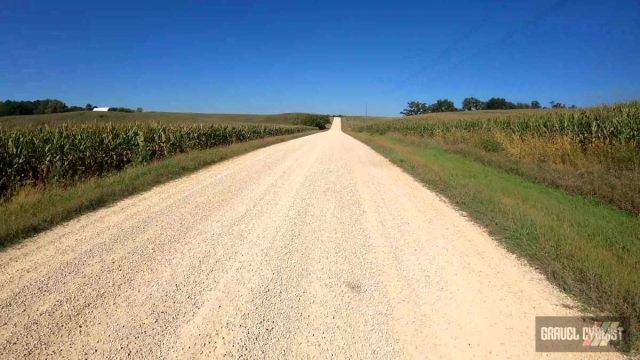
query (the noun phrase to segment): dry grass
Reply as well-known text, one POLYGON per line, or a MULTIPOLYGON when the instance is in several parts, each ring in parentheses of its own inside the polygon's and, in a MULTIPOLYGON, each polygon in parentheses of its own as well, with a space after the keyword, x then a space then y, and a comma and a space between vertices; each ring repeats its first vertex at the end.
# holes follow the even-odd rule
POLYGON ((543 138, 534 136, 517 136, 503 132, 494 132, 489 134, 477 133, 456 132, 433 139, 434 143, 447 150, 470 156, 485 163, 567 191, 603 201, 635 214, 640 214, 640 165, 637 150, 632 144, 614 144, 607 146, 598 143, 582 146, 567 136, 556 136, 543 138))

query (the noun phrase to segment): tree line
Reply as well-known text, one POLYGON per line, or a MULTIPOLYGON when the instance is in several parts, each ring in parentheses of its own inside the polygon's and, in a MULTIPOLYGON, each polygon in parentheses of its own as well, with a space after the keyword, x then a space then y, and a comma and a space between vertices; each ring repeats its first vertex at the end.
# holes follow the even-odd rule
MULTIPOLYGON (((483 101, 474 97, 467 97, 462 102, 461 108, 456 108, 454 102, 448 99, 438 99, 431 105, 418 101, 410 101, 404 110, 399 113, 406 116, 439 112, 469 111, 486 110, 528 109, 538 109, 543 108, 539 101, 534 100, 529 103, 516 102, 516 103, 509 101, 504 98, 493 97, 486 101, 483 101)), ((575 105, 568 106, 560 102, 550 101, 550 108, 576 108, 575 105)))
POLYGON ((122 112, 130 112, 128 113, 135 112, 142 112, 143 110, 142 108, 138 108, 135 110, 129 108, 121 107, 111 107, 107 110, 109 111, 122 112))
MULTIPOLYGON (((69 106, 62 101, 55 99, 42 99, 44 100, 22 101, 8 100, 4 101, 0 101, 0 116, 21 115, 47 114, 80 111, 91 111, 97 107, 87 103, 84 107, 76 106, 69 106)), ((109 111, 134 112, 132 109, 121 107, 109 108, 109 111)), ((135 111, 139 112, 143 112, 143 108, 137 108, 135 111)))

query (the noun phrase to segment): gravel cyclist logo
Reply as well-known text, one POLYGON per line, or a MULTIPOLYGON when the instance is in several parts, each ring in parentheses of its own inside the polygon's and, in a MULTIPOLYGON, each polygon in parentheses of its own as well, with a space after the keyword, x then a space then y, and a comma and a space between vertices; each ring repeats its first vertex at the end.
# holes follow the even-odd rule
POLYGON ((591 327, 583 328, 583 346, 607 346, 611 340, 616 341, 622 339, 622 333, 623 329, 620 325, 620 322, 614 321, 604 321, 606 322, 596 323, 591 327))
POLYGON ((625 347, 626 343, 624 330, 628 327, 628 319, 616 317, 578 317, 556 316, 538 316, 536 320, 536 351, 541 352, 593 352, 626 351, 625 347))

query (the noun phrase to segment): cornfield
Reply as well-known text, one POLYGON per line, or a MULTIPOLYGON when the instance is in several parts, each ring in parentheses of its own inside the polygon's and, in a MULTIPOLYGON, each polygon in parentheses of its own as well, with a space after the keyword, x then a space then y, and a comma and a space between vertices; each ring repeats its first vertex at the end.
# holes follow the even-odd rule
POLYGON ((4 131, 0 131, 0 197, 5 197, 25 185, 39 185, 55 182, 70 182, 119 170, 131 164, 141 164, 176 154, 194 150, 198 150, 261 138, 309 131, 310 128, 301 126, 229 125, 166 126, 134 124, 121 126, 110 125, 45 127, 4 131))
POLYGON ((604 144, 630 144, 640 148, 640 102, 625 103, 575 110, 558 110, 538 113, 532 112, 524 112, 519 116, 492 117, 484 119, 445 119, 422 120, 402 119, 377 121, 366 125, 356 126, 353 130, 382 134, 389 132, 425 137, 436 137, 441 134, 457 131, 484 132, 500 131, 516 135, 527 135, 540 137, 561 136, 568 136, 583 145, 595 143, 604 144))

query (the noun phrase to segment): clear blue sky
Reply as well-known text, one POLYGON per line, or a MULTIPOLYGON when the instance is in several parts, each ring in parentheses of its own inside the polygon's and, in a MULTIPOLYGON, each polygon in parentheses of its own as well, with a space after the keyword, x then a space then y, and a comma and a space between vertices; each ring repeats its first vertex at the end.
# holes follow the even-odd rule
POLYGON ((140 107, 150 110, 243 113, 271 113, 297 111, 362 114, 367 103, 370 114, 396 115, 408 100, 417 99, 427 102, 447 97, 459 104, 466 95, 484 98, 499 96, 515 101, 559 101, 569 104, 586 105, 640 98, 640 1, 455 1, 304 1, 130 1, 122 2, 1 0, 0 13, 0 99, 59 98, 69 104, 140 107))

